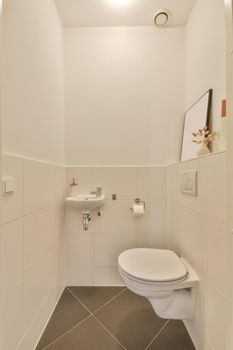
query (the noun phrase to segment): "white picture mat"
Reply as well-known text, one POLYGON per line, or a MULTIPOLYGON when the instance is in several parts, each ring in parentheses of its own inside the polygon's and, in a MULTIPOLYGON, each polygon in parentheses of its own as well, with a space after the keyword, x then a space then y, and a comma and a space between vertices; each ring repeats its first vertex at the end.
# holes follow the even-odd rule
POLYGON ((201 145, 192 142, 193 139, 195 139, 191 132, 197 132, 197 130, 201 129, 207 125, 207 120, 209 104, 210 91, 208 91, 194 106, 190 108, 190 110, 186 113, 184 129, 183 140, 181 159, 182 161, 191 159, 197 157, 197 152, 201 145))

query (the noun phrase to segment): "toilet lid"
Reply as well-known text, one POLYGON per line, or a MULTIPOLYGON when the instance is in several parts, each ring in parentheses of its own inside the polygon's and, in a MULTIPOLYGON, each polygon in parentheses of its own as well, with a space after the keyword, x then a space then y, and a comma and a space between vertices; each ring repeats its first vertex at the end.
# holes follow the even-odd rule
POLYGON ((119 255, 118 261, 119 267, 131 276, 142 280, 162 282, 166 282, 179 280, 183 278, 187 275, 187 270, 181 259, 173 251, 167 250, 154 249, 140 248, 126 250, 119 255))

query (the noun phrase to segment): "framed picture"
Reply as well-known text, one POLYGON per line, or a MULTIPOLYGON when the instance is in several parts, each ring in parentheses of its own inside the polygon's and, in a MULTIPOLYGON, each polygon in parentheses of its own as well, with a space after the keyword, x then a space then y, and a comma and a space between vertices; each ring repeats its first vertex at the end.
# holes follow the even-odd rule
POLYGON ((208 129, 209 127, 210 113, 211 109, 212 93, 212 89, 210 89, 186 112, 185 117, 183 134, 183 138, 181 156, 181 161, 192 159, 197 157, 197 145, 191 141, 194 139, 192 133, 207 126, 208 129))

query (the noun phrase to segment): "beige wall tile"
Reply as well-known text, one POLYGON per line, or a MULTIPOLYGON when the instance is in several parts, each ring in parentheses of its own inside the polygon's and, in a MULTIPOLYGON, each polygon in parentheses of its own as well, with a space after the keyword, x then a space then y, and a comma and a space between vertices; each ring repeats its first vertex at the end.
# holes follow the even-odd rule
POLYGON ((98 233, 94 235, 94 264, 97 268, 98 266, 107 267, 113 267, 117 266, 117 262, 119 254, 125 250, 138 247, 138 237, 137 233, 98 233))
POLYGON ((89 267, 93 266, 94 256, 94 239, 93 235, 94 234, 89 231, 88 232, 82 233, 68 233, 67 236, 67 240, 66 255, 67 265, 69 269, 77 269, 89 267))
POLYGON ((104 167, 102 168, 94 168, 94 181, 96 186, 102 186, 104 195, 105 194, 107 199, 111 199, 112 194, 117 194, 117 199, 132 199, 138 197, 138 168, 130 168, 124 167, 120 168, 116 167, 110 167, 106 168, 104 167))
POLYGON ((231 237, 226 224, 221 223, 212 219, 208 219, 208 278, 211 283, 222 293, 227 297, 230 297, 231 289, 230 281, 231 267, 231 261, 230 257, 231 251, 231 237))
POLYGON ((94 284, 94 271, 93 267, 89 267, 91 268, 83 268, 69 269, 67 272, 67 285, 70 286, 93 286, 94 284))
POLYGON ((23 162, 22 158, 12 156, 3 154, 2 159, 2 177, 13 177, 15 180, 15 189, 14 193, 5 195, 2 198, 2 223, 6 223, 10 221, 18 218, 22 216, 23 212, 23 162))
POLYGON ((1 296, 5 295, 9 290, 18 280, 22 278, 23 274, 23 263, 24 259, 23 252, 23 224, 21 219, 17 220, 2 226, 2 231, 0 237, 0 255, 1 263, 0 261, 1 289, 1 296))
POLYGON ((139 247, 148 248, 166 249, 166 234, 165 232, 157 233, 159 232, 153 233, 149 233, 139 232, 139 247))
POLYGON ((142 199, 166 199, 167 197, 167 190, 166 186, 167 182, 166 171, 166 167, 148 167, 146 168, 138 168, 138 196, 142 199))
POLYGON ((158 233, 165 232, 166 232, 166 201, 164 200, 148 200, 146 201, 145 214, 141 217, 137 218, 133 218, 137 220, 138 220, 139 230, 139 232, 153 233, 160 232, 158 233))
POLYGON ((56 167, 52 165, 40 162, 33 161, 29 160, 24 160, 24 214, 28 214, 34 211, 51 205, 55 203, 56 197, 56 176, 55 178, 56 171, 56 167))
POLYGON ((93 216, 93 220, 92 227, 93 232, 102 233, 116 233, 133 232, 137 232, 138 228, 138 222, 139 224, 138 218, 132 216, 132 212, 130 208, 133 204, 133 200, 115 200, 117 201, 106 200, 103 207, 101 209, 102 213, 103 213, 101 217, 97 217, 97 213, 93 216))
POLYGON ((56 277, 55 270, 55 260, 54 253, 51 248, 45 255, 36 262, 25 276, 24 283, 24 325, 26 330, 30 326, 34 319, 34 318, 40 310, 43 304, 51 293, 55 290, 56 277))
POLYGON ((224 297, 214 288, 209 284, 207 290, 207 335, 216 350, 218 349, 222 349, 227 336, 228 320, 228 313, 230 309, 230 305, 224 297))
POLYGON ((206 170, 207 186, 207 215, 219 221, 226 222, 227 208, 227 196, 226 189, 227 191, 226 184, 227 179, 226 176, 226 157, 225 153, 220 153, 210 157, 206 161, 206 166, 207 172, 206 170))
POLYGON ((177 223, 177 236, 176 236, 179 253, 185 258, 186 258, 198 274, 202 275, 206 274, 207 270, 207 218, 197 212, 185 207, 179 206, 178 210, 177 223))
POLYGON ((45 208, 24 217, 24 271, 26 271, 47 251, 52 244, 54 240, 54 232, 55 228, 54 223, 54 210, 51 208, 45 208))
POLYGON ((113 267, 95 267, 94 272, 94 285, 97 286, 120 286, 124 285, 124 283, 121 278, 119 274, 118 269, 113 267))
POLYGON ((3 336, 2 341, 4 350, 9 350, 16 349, 17 346, 24 334, 24 330, 23 317, 24 313, 23 308, 23 282, 21 281, 8 295, 1 303, 2 305, 2 319, 3 323, 2 324, 3 330, 2 334, 3 336))

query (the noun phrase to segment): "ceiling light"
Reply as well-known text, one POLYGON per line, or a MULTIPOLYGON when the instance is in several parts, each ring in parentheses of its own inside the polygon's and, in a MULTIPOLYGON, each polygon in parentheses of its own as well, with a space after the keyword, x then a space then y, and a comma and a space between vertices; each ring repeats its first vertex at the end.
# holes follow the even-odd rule
POLYGON ((110 2, 114 5, 125 5, 129 4, 130 0, 110 0, 110 2))

